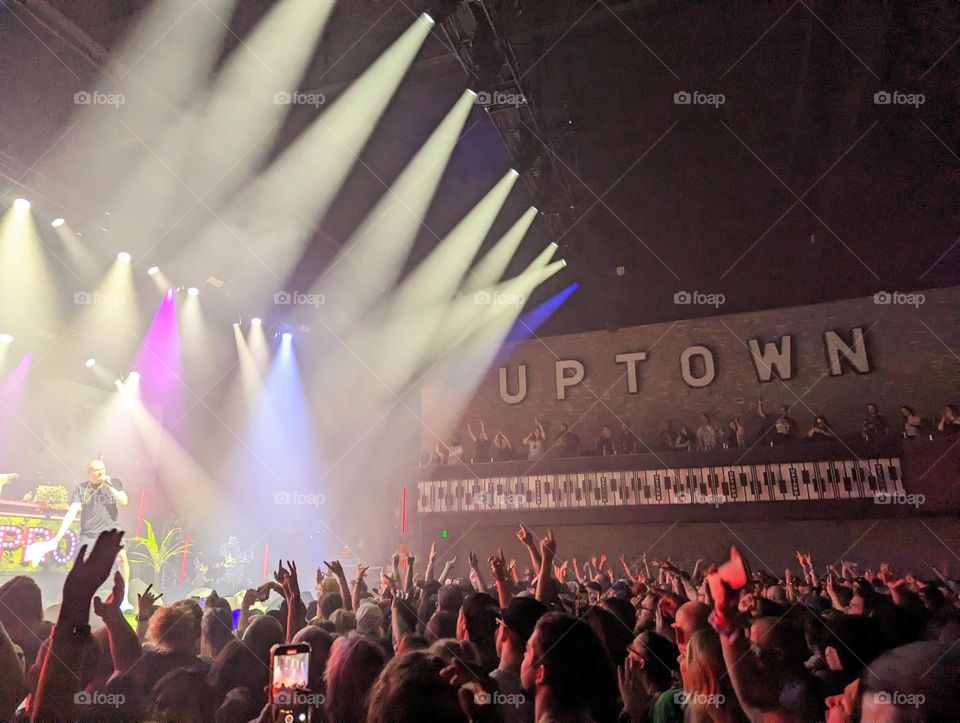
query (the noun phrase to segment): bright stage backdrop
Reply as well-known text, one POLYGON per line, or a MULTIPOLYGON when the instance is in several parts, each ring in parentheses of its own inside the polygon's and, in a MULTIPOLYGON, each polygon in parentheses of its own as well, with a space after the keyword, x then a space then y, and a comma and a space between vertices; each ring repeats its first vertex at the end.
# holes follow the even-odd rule
MULTIPOLYGON (((86 479, 86 467, 89 460, 102 454, 110 475, 122 480, 132 503, 121 512, 123 524, 131 524, 136 514, 136 505, 140 488, 154 484, 160 447, 157 440, 147 445, 137 433, 118 398, 118 392, 32 372, 27 380, 23 394, 16 405, 0 409, 0 417, 8 433, 0 442, 0 472, 18 472, 21 478, 4 487, 1 498, 18 500, 39 485, 63 485, 70 494, 76 485, 86 479)), ((162 414, 162 410, 154 409, 154 414, 162 414)))

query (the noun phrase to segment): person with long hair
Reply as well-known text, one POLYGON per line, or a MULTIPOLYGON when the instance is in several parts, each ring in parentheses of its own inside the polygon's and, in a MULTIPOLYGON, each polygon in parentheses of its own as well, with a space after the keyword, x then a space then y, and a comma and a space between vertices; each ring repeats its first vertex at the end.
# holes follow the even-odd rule
POLYGON ((716 632, 709 628, 701 628, 692 634, 680 659, 680 671, 683 684, 684 716, 685 723, 738 723, 747 719, 740 707, 725 665, 720 639, 716 632))
POLYGON ((326 690, 325 709, 328 720, 340 723, 363 723, 367 717, 367 697, 386 662, 386 654, 378 644, 366 636, 351 632, 334 640, 325 671, 325 686, 326 690))

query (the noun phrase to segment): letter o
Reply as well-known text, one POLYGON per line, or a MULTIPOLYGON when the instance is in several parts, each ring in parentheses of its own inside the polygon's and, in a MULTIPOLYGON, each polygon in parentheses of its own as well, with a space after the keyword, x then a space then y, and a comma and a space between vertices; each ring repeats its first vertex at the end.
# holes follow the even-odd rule
POLYGON ((681 374, 684 382, 689 386, 695 388, 705 387, 712 383, 716 376, 716 370, 713 353, 707 347, 696 345, 687 348, 681 353, 680 362, 681 374), (692 357, 701 357, 704 368, 704 373, 698 377, 693 374, 691 362, 692 357))

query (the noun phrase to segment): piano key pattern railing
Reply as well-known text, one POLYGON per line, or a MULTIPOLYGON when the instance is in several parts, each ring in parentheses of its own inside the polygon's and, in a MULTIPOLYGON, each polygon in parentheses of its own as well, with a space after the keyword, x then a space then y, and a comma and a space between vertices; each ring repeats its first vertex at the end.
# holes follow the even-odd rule
POLYGON ((510 510, 566 509, 660 505, 709 505, 862 499, 904 495, 900 458, 871 458, 867 459, 703 467, 553 474, 418 481, 417 510, 422 513, 510 510))

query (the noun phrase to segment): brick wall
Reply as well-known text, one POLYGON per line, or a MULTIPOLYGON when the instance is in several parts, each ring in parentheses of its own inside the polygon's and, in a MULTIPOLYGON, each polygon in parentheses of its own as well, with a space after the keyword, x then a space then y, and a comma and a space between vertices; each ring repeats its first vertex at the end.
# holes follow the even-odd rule
MULTIPOLYGON (((781 404, 792 405, 791 413, 805 432, 816 414, 825 414, 840 433, 858 431, 867 401, 875 401, 891 422, 897 423, 899 405, 910 404, 923 416, 936 416, 945 403, 957 399, 960 287, 925 290, 923 303, 918 307, 901 304, 876 304, 873 297, 606 331, 528 339, 505 350, 498 365, 507 366, 509 391, 516 392, 518 364, 527 366, 527 397, 518 405, 501 400, 497 366, 483 379, 466 411, 466 419, 483 418, 491 435, 500 427, 517 444, 531 429, 535 415, 547 419, 554 434, 560 422, 572 424, 586 446, 593 441, 601 425, 629 422, 645 441, 652 443, 661 420, 668 418, 696 429, 702 410, 724 425, 736 414, 753 424, 757 397, 763 397, 768 413, 781 404), (760 347, 785 335, 792 335, 792 379, 760 382, 746 340, 758 338, 760 347), (851 328, 862 327, 871 371, 862 374, 845 364, 842 375, 830 375, 823 334, 832 330, 851 343, 851 328), (702 345, 712 352, 716 367, 715 381, 703 388, 691 388, 681 377, 680 355, 691 345, 702 345), (574 359, 584 364, 584 382, 567 388, 565 400, 556 399, 555 361, 574 359), (615 362, 615 354, 646 351, 647 359, 638 364, 637 393, 629 393, 625 364, 615 362)), ((439 420, 424 419, 427 429, 450 429, 439 420)), ((423 434, 423 449, 432 448, 432 436, 423 434)), ((466 439, 464 423, 456 429, 466 439)))

